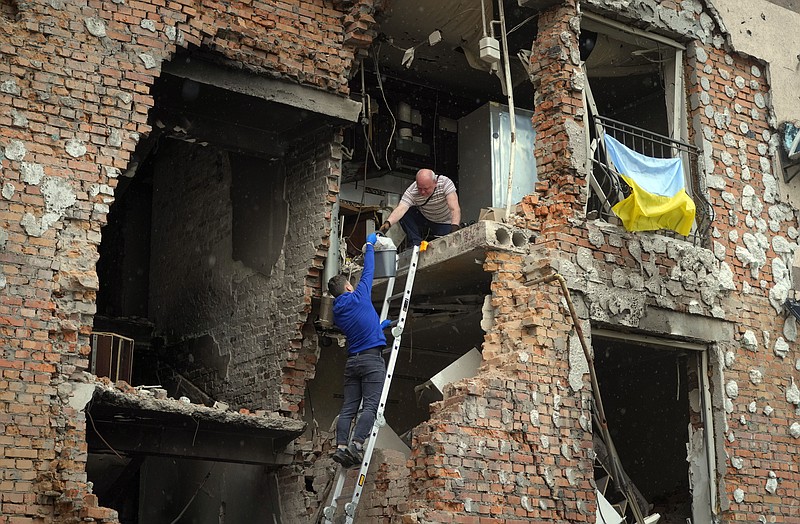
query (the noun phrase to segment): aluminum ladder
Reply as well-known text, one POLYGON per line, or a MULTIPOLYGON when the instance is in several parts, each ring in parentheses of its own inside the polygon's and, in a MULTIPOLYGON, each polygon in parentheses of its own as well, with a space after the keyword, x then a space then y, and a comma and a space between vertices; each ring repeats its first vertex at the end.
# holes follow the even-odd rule
MULTIPOLYGON (((394 338, 381 395, 373 427, 363 452, 363 460, 356 481, 355 489, 349 502, 345 504, 345 523, 350 524, 354 522, 356 510, 362 494, 368 470, 380 427, 385 425, 384 413, 389 391, 400 346, 402 334, 408 312, 420 252, 425 250, 428 242, 422 242, 421 246, 414 246, 407 274, 404 292, 396 295, 392 294, 396 277, 391 277, 387 283, 387 288, 380 316, 381 323, 388 317, 390 303, 399 298, 403 298, 396 326, 392 328, 392 334, 394 338)), ((346 497, 342 497, 342 492, 346 480, 348 469, 338 465, 333 492, 329 500, 329 504, 323 510, 323 524, 333 524, 339 500, 346 497)))

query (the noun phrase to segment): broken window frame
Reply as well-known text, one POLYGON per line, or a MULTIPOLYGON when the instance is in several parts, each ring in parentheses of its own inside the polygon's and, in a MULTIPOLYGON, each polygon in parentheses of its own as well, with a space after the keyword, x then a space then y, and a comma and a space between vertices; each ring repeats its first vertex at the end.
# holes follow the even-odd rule
POLYGON ((706 345, 692 342, 667 339, 649 335, 615 331, 609 329, 593 328, 591 332, 592 338, 596 337, 654 346, 670 350, 682 349, 691 351, 697 355, 696 361, 702 425, 704 439, 705 471, 692 472, 689 461, 690 484, 703 476, 698 474, 703 472, 708 480, 707 490, 702 490, 690 485, 692 502, 692 522, 711 522, 713 517, 717 517, 719 504, 718 496, 717 469, 717 463, 711 390, 711 381, 709 371, 709 352, 711 348, 706 345))
MULTIPOLYGON (((692 230, 687 239, 701 245, 708 243, 708 233, 714 218, 714 211, 700 186, 698 149, 688 142, 688 125, 683 66, 685 46, 669 38, 628 26, 588 11, 583 13, 582 28, 602 34, 620 41, 634 44, 653 43, 661 49, 674 51, 663 63, 662 71, 665 79, 665 101, 669 137, 599 115, 593 101, 587 68, 582 64, 586 85, 583 94, 586 143, 588 185, 590 194, 587 200, 586 216, 614 223, 620 222, 610 208, 624 198, 630 190, 605 158, 605 153, 598 144, 600 136, 607 132, 629 147, 649 156, 659 156, 652 153, 657 147, 662 156, 667 151, 673 159, 679 156, 682 160, 686 192, 695 203, 696 215, 692 230), (592 196, 599 200, 599 209, 591 209, 592 196), (639 147, 632 147, 628 137, 632 137, 632 141, 638 141, 639 147), (650 151, 645 150, 644 143, 649 144, 650 151), (593 131, 596 139, 592 139, 593 131)), ((676 233, 660 229, 659 234, 681 237, 676 233)))

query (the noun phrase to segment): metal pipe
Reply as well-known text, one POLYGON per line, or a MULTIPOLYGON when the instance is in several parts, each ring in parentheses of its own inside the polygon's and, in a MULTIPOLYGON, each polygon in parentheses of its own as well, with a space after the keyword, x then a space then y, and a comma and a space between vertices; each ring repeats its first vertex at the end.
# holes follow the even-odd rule
POLYGON ((593 401, 596 408, 596 416, 601 433, 610 454, 614 478, 630 505, 637 523, 644 524, 644 518, 635 496, 627 480, 619 458, 610 435, 594 366, 594 361, 587 344, 564 277, 557 272, 529 282, 531 286, 558 280, 561 291, 566 300, 570 314, 585 356, 588 366, 592 388, 593 401))
POLYGON ((510 55, 508 47, 505 21, 503 0, 499 0, 498 3, 501 32, 501 39, 503 47, 503 53, 504 75, 508 101, 511 139, 510 148, 509 170, 506 199, 506 206, 505 221, 508 222, 510 218, 512 185, 515 162, 516 129, 515 122, 515 110, 513 92, 513 87, 510 69, 510 55))

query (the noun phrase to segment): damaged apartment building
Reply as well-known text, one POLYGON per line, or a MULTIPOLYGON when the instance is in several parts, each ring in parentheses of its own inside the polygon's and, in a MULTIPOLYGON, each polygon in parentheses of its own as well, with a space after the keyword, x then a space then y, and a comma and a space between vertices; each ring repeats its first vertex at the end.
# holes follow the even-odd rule
MULTIPOLYGON (((167 0, 0 0, 0 524, 70 523, 294 523, 344 520, 344 500, 331 517, 333 424, 341 404, 345 342, 331 321, 326 279, 343 270, 357 278, 365 236, 382 223, 422 167, 454 180, 462 211, 462 229, 432 241, 421 255, 382 425, 355 522, 799 522, 800 356, 797 350, 800 214, 800 14, 796 0, 566 0, 167 0), (620 210, 641 194, 612 155, 620 150, 677 169, 676 186, 684 200, 680 227, 656 219, 641 231, 620 210)), ((399 244, 397 287, 408 275, 409 254, 397 225, 387 233, 399 244)), ((376 278, 373 299, 379 310, 389 281, 376 278)))

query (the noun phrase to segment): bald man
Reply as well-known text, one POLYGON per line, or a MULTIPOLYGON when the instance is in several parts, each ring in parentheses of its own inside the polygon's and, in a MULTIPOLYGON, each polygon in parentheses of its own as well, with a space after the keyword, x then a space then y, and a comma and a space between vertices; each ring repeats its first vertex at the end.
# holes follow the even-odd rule
POLYGON ((385 233, 390 227, 399 221, 411 245, 418 245, 424 240, 439 237, 458 230, 461 219, 461 212, 455 185, 447 176, 437 175, 430 169, 421 169, 417 172, 415 182, 410 185, 403 195, 400 202, 380 228, 381 232, 385 233))

